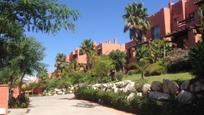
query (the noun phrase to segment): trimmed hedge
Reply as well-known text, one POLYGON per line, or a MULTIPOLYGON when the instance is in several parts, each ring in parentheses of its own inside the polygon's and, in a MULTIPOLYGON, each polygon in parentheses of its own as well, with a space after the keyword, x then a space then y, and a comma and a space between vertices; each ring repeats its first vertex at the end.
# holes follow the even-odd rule
POLYGON ((76 90, 74 94, 75 94, 76 98, 80 99, 87 100, 99 103, 100 104, 115 108, 121 110, 133 113, 141 113, 141 115, 155 115, 155 111, 158 111, 157 107, 155 102, 145 97, 141 97, 137 96, 134 97, 133 101, 129 102, 127 100, 127 95, 124 93, 120 93, 108 92, 96 90, 89 88, 80 88, 76 90), (149 109, 150 108, 152 109, 149 109))
POLYGON ((186 72, 188 72, 192 71, 192 66, 188 60, 183 60, 173 63, 167 65, 167 72, 170 73, 186 72))
POLYGON ((175 99, 175 97, 172 97, 172 99, 168 101, 158 101, 150 99, 146 96, 141 97, 135 96, 133 100, 130 102, 128 102, 126 101, 127 95, 123 93, 106 92, 104 91, 95 90, 91 88, 80 88, 76 90, 74 94, 75 94, 76 98, 86 100, 92 101, 97 103, 111 107, 128 112, 134 113, 138 115, 203 115, 204 111, 204 99, 196 99, 194 102, 194 103, 186 105, 187 104, 182 104, 178 103, 175 99))

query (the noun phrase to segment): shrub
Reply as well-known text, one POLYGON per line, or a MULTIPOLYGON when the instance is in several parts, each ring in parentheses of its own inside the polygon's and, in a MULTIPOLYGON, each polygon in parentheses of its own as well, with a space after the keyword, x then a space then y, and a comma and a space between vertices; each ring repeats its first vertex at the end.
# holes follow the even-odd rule
POLYGON ((137 67, 136 63, 130 63, 132 64, 128 64, 126 68, 129 70, 133 70, 138 68, 137 67))
POLYGON ((124 75, 124 74, 120 72, 116 72, 118 73, 115 73, 115 76, 116 80, 121 81, 123 79, 124 75))
POLYGON ((105 105, 121 110, 138 114, 139 115, 203 115, 204 109, 204 98, 198 99, 195 100, 194 103, 190 104, 181 104, 180 105, 173 95, 170 100, 166 101, 159 101, 153 100, 149 98, 146 96, 141 97, 135 96, 132 101, 128 102, 126 100, 127 95, 123 93, 120 93, 108 92, 96 90, 89 88, 79 88, 79 89, 75 91, 75 94, 76 98, 83 99, 100 103, 101 104, 105 105))
POLYGON ((111 80, 111 77, 108 76, 109 72, 115 68, 114 64, 113 63, 112 59, 111 59, 107 56, 99 56, 97 57, 96 58, 96 59, 92 66, 91 72, 92 76, 95 76, 96 77, 98 82, 103 82, 101 83, 106 82, 107 82, 111 80))
POLYGON ((186 72, 193 70, 192 69, 192 67, 189 61, 187 60, 183 60, 173 63, 167 65, 167 72, 170 73, 186 72))
POLYGON ((187 50, 179 49, 175 49, 173 50, 167 54, 166 58, 165 59, 167 63, 167 71, 168 73, 183 72, 190 71, 191 69, 191 64, 189 62, 188 57, 188 53, 189 51, 187 50))
POLYGON ((127 74, 130 75, 138 74, 139 72, 139 70, 137 69, 133 69, 135 70, 129 70, 127 74))
POLYGON ((8 101, 9 105, 9 108, 27 108, 28 107, 30 102, 29 97, 27 97, 24 95, 20 95, 16 98, 12 97, 9 98, 9 103, 8 101))
POLYGON ((135 80, 135 87, 136 91, 142 92, 142 88, 145 83, 147 83, 147 80, 145 79, 137 79, 139 80, 135 80))
MULTIPOLYGON (((128 102, 126 101, 127 95, 124 93, 120 93, 108 92, 96 90, 89 88, 81 88, 77 90, 76 89, 75 94, 76 98, 81 99, 83 99, 91 101, 97 102, 104 105, 110 106, 117 109, 129 112, 137 113, 149 113, 153 112, 152 115, 155 113, 156 109, 154 109, 158 106, 152 105, 155 104, 151 101, 146 98, 148 97, 141 97, 135 96, 133 100, 134 101, 128 102), (151 104, 149 103, 153 103, 153 104, 151 104), (145 109, 145 111, 142 110, 145 109), (152 111, 149 111, 150 110, 152 111)), ((145 114, 143 115, 148 115, 149 114, 145 114)), ((142 115, 144 114, 140 114, 142 115)))
POLYGON ((160 63, 162 62, 158 62, 151 64, 146 68, 145 73, 146 76, 155 75, 159 75, 166 72, 166 67, 162 64, 160 63))
POLYGON ((189 59, 192 66, 192 71, 193 75, 197 76, 195 77, 199 79, 204 79, 204 69, 203 71, 204 67, 204 42, 196 44, 194 47, 192 47, 189 53, 189 59))
POLYGON ((115 50, 115 51, 110 52, 109 57, 113 60, 113 64, 114 64, 117 71, 122 70, 123 70, 123 68, 125 65, 126 59, 125 61, 126 57, 126 53, 119 50, 115 50))

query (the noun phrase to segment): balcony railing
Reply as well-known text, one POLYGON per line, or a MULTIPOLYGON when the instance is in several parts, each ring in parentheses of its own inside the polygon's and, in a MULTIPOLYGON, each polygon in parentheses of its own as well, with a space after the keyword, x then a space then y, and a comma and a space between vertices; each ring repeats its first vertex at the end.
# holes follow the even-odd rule
POLYGON ((197 5, 201 5, 200 4, 204 3, 204 0, 198 0, 194 3, 197 5))

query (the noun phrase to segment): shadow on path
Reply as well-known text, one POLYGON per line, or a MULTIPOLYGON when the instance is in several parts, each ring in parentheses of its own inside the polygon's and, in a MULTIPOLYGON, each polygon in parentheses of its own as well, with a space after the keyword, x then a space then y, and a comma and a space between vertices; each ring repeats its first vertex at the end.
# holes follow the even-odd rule
POLYGON ((76 98, 58 98, 61 100, 76 100, 76 98))
POLYGON ((91 104, 90 102, 79 102, 81 103, 77 103, 76 105, 72 105, 75 107, 86 108, 93 108, 99 105, 95 104, 91 104))

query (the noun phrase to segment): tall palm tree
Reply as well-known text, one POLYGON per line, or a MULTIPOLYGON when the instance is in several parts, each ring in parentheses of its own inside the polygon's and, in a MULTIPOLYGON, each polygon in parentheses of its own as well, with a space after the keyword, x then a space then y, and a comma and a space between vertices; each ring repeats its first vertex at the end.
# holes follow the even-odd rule
POLYGON ((125 7, 125 15, 124 13, 123 17, 126 23, 124 28, 124 32, 125 32, 129 31, 130 35, 130 39, 138 41, 141 41, 144 37, 144 36, 150 27, 150 24, 147 18, 148 14, 147 13, 147 9, 145 8, 144 7, 141 3, 132 3, 125 7))
POLYGON ((67 64, 66 60, 66 56, 62 53, 59 53, 56 58, 56 64, 55 65, 57 72, 58 76, 61 72, 62 73, 65 68, 67 64))
POLYGON ((82 54, 86 54, 87 56, 87 69, 89 70, 91 67, 92 59, 96 53, 94 46, 94 42, 90 39, 86 39, 88 40, 84 40, 81 44, 81 52, 82 54))

